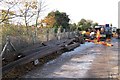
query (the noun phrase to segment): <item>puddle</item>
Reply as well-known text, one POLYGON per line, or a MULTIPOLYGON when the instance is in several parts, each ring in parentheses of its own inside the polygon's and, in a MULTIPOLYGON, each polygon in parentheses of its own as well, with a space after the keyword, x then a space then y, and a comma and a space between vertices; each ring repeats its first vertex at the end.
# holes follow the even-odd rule
POLYGON ((86 55, 88 56, 84 56, 79 58, 77 57, 78 58, 75 57, 71 58, 68 62, 63 65, 58 69, 55 71, 54 72, 54 73, 49 76, 51 76, 56 78, 61 77, 73 78, 77 78, 79 75, 80 78, 84 78, 88 75, 86 75, 87 72, 90 68, 94 59, 95 59, 95 55, 86 55))
MULTIPOLYGON (((82 44, 78 47, 71 51, 63 53, 59 58, 59 60, 62 61, 63 61, 64 58, 69 57, 69 58, 77 54, 83 54, 79 52, 81 52, 88 48, 94 47, 95 45, 96 44, 89 42, 84 43, 86 44, 82 44)), ((56 59, 55 59, 45 64, 47 64, 48 65, 53 63, 56 62, 56 61, 58 58, 56 59)), ((84 54, 85 54, 85 53, 84 52, 84 54)))

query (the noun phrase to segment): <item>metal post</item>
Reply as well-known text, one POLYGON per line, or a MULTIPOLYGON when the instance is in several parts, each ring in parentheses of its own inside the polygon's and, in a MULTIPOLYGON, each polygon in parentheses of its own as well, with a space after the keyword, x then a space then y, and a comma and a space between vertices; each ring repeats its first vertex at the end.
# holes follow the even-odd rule
POLYGON ((48 42, 49 40, 49 29, 48 27, 46 35, 47 39, 48 42))
POLYGON ((6 43, 0 55, 2 56, 4 53, 8 45, 10 44, 11 46, 14 50, 15 51, 17 51, 13 45, 10 41, 9 36, 7 36, 6 41, 6 43))

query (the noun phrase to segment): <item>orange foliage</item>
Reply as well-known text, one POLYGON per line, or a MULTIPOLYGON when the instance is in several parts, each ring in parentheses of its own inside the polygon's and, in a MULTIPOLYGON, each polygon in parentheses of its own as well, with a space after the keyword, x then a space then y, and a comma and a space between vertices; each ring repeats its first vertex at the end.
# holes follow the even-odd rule
POLYGON ((46 27, 52 28, 54 26, 56 19, 55 21, 55 16, 47 16, 45 19, 41 20, 41 23, 45 23, 46 25, 46 27))

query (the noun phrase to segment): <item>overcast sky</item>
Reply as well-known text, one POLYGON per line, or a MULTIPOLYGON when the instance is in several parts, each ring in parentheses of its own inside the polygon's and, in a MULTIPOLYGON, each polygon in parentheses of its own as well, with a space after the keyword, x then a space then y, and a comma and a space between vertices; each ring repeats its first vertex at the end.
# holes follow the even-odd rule
POLYGON ((69 19, 70 17, 72 24, 73 22, 78 23, 76 22, 80 21, 81 18, 90 19, 94 21, 100 23, 98 24, 103 24, 103 25, 107 23, 109 24, 112 23, 114 27, 115 25, 117 28, 118 24, 118 4, 119 0, 46 0, 47 8, 48 8, 46 13, 44 14, 47 15, 47 13, 53 10, 58 10, 62 12, 66 12, 69 16, 69 19))
MULTIPOLYGON (((112 22, 113 26, 118 27, 118 3, 120 0, 43 0, 47 6, 46 11, 43 11, 45 12, 41 14, 41 15, 43 19, 46 15, 47 16, 48 13, 54 10, 59 10, 61 12, 65 12, 70 16, 68 17, 72 20, 69 22, 74 23, 74 22, 76 23, 82 19, 83 18, 92 20, 99 23, 99 24, 103 25, 107 23, 110 24, 111 24, 112 22)), ((4 7, 5 8, 4 6, 1 6, 0 9, 4 7)))

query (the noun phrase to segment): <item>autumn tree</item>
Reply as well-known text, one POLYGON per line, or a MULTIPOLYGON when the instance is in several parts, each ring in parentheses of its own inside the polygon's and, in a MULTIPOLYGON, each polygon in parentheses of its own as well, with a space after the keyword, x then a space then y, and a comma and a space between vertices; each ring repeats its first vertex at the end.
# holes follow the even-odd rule
MULTIPOLYGON (((38 22, 38 20, 40 16, 39 16, 41 12, 42 12, 45 7, 45 6, 42 0, 37 1, 39 0, 26 1, 20 0, 20 4, 22 4, 17 6, 19 10, 19 12, 18 16, 22 18, 23 18, 26 28, 27 26, 27 31, 28 33, 28 28, 30 23, 34 23, 36 28, 37 28, 38 22)), ((35 32, 36 34, 36 31, 35 32)))
POLYGON ((35 0, 33 1, 23 1, 21 0, 19 5, 17 5, 18 10, 19 8, 19 14, 18 12, 17 16, 23 18, 25 25, 27 28, 28 31, 28 27, 30 21, 31 23, 31 18, 34 17, 35 13, 35 9, 37 8, 36 3, 36 1, 35 0))
MULTIPOLYGON (((63 29, 69 29, 69 20, 70 20, 68 16, 65 12, 53 11, 49 13, 48 14, 45 18, 46 19, 42 20, 45 24, 46 22, 46 25, 50 27, 55 27, 53 28, 58 29, 60 27, 63 29)), ((56 31, 55 30, 55 32, 56 32, 56 31)))
MULTIPOLYGON (((51 16, 44 17, 46 18, 42 20, 41 23, 45 23, 46 25, 46 27, 52 28, 54 26, 55 22, 55 16, 53 15, 54 16, 49 15, 51 16)), ((42 25, 42 27, 43 27, 43 26, 42 25)))
POLYGON ((55 25, 58 26, 62 26, 62 28, 67 29, 69 29, 69 22, 70 20, 67 14, 64 12, 55 11, 55 18, 56 22, 55 25))
POLYGON ((9 24, 11 18, 12 20, 14 13, 15 12, 11 11, 7 12, 7 10, 1 10, 1 21, 3 24, 4 25, 9 24), (7 15, 6 16, 6 14, 7 14, 7 15))
POLYGON ((6 8, 1 9, 0 12, 1 16, 0 17, 0 23, 7 23, 5 22, 9 23, 9 20, 15 18, 14 14, 15 12, 11 10, 15 7, 16 4, 17 6, 18 2, 14 1, 16 2, 14 2, 7 0, 1 0, 0 3, 0 5, 6 7, 6 8))

